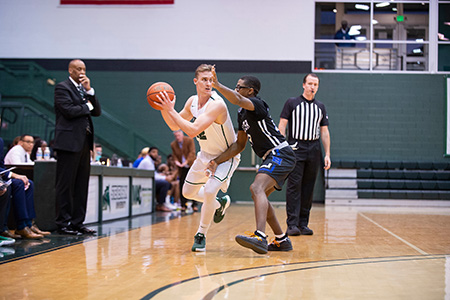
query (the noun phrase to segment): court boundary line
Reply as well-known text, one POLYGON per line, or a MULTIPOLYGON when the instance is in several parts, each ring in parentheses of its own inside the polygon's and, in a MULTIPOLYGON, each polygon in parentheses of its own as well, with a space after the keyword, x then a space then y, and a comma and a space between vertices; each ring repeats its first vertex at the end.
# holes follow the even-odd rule
POLYGON ((381 225, 375 221, 365 215, 361 212, 359 212, 357 213, 375 225, 388 233, 399 240, 423 255, 428 255, 430 254, 426 252, 409 242, 402 238, 386 228, 381 225))
POLYGON ((197 276, 174 282, 166 285, 154 290, 140 299, 143 300, 147 300, 155 297, 162 292, 172 287, 180 285, 184 283, 206 277, 219 275, 223 274, 254 270, 284 266, 313 264, 316 263, 332 263, 332 264, 308 267, 300 267, 295 269, 280 271, 282 272, 272 272, 265 274, 261 274, 237 280, 221 286, 206 294, 202 299, 213 299, 206 296, 215 296, 219 292, 225 288, 223 287, 232 285, 259 277, 275 275, 281 273, 306 270, 331 267, 354 265, 379 263, 408 261, 438 259, 444 259, 450 254, 429 254, 424 256, 416 255, 390 256, 342 259, 296 262, 284 264, 279 264, 246 268, 235 270, 230 270, 218 272, 206 275, 197 276))

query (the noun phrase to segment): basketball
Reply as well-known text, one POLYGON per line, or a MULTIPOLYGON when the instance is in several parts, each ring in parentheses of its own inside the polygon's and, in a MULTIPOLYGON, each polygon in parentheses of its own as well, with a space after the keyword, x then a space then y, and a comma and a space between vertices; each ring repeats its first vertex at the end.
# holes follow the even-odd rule
POLYGON ((157 94, 158 96, 160 92, 166 91, 171 101, 175 100, 174 99, 175 93, 173 89, 168 83, 164 82, 156 82, 149 87, 147 91, 147 100, 150 105, 153 109, 160 110, 160 108, 155 105, 155 102, 160 103, 159 99, 157 98, 157 94))

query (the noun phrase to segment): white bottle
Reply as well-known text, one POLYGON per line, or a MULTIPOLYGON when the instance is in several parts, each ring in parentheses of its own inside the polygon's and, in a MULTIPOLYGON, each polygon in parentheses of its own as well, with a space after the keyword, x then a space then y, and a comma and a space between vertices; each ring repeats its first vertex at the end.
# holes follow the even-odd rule
POLYGON ((50 150, 47 146, 44 151, 43 159, 47 161, 50 160, 50 150))
POLYGON ((39 161, 43 159, 43 155, 41 147, 38 147, 36 154, 36 160, 39 161))

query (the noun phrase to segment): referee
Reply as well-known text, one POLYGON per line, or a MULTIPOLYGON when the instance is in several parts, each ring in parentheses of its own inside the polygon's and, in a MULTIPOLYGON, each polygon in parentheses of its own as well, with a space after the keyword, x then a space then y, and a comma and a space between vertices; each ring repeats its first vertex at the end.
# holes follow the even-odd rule
POLYGON ((287 138, 288 142, 294 150, 296 157, 296 165, 294 169, 290 174, 288 178, 286 194, 286 200, 287 222, 288 227, 287 232, 288 236, 305 235, 312 235, 313 231, 308 226, 310 212, 312 205, 314 187, 321 160, 321 147, 319 137, 321 140, 325 151, 324 164, 324 169, 327 170, 331 167, 330 152, 330 136, 328 128, 328 118, 324 104, 314 98, 319 86, 319 79, 316 74, 310 73, 303 78, 303 94, 298 97, 289 98, 286 102, 280 116, 279 131, 286 136, 286 128, 288 133, 287 138))

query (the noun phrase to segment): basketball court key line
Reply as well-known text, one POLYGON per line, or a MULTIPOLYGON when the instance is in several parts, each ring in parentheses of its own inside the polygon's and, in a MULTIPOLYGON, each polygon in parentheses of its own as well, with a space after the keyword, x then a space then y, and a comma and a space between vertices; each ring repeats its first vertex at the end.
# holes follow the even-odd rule
POLYGON ((424 255, 428 255, 428 253, 424 251, 412 244, 392 232, 368 217, 363 214, 364 213, 358 212, 359 216, 360 215, 372 223, 388 233, 393 236, 399 240, 412 248, 418 252, 424 255))

